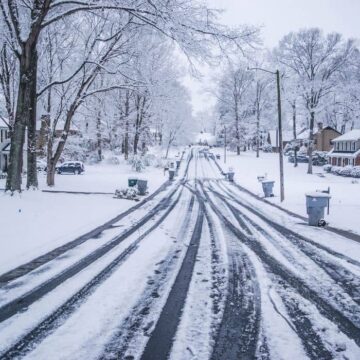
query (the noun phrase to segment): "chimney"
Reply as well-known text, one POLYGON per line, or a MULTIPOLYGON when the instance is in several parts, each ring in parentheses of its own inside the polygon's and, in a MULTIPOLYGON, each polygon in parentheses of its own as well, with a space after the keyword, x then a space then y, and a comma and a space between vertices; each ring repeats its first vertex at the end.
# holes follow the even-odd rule
POLYGON ((320 131, 323 130, 323 123, 322 122, 318 122, 318 128, 320 131))

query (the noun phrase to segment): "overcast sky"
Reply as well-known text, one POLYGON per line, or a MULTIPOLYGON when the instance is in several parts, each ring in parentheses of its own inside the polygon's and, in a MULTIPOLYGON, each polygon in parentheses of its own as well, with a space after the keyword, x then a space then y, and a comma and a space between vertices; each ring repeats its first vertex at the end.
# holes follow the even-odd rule
MULTIPOLYGON (((228 25, 250 24, 255 25, 262 26, 262 38, 266 47, 271 47, 276 46, 279 40, 286 34, 291 31, 295 31, 305 27, 317 27, 321 28, 326 32, 335 31, 341 33, 346 37, 356 38, 360 38, 360 0, 206 0, 210 7, 215 8, 221 8, 225 10, 222 16, 222 22, 228 25)), ((191 90, 193 106, 195 111, 206 109, 214 101, 207 95, 202 95, 202 84, 191 79, 187 79, 186 83, 191 90)), ((206 76, 205 85, 209 81, 206 76)))

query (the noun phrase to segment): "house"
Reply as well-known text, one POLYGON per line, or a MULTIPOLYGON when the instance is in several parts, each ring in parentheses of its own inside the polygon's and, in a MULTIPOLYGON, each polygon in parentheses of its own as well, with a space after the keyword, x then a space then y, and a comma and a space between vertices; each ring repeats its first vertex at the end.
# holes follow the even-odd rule
MULTIPOLYGON (((314 131, 313 137, 314 141, 314 150, 317 151, 328 152, 332 149, 333 145, 332 146, 332 141, 341 135, 341 133, 335 129, 329 126, 323 127, 323 123, 318 123, 318 127, 314 131)), ((297 139, 291 142, 296 142, 299 147, 303 146, 307 147, 309 136, 309 129, 304 129, 297 135, 297 139)))
MULTIPOLYGON (((267 141, 272 147, 272 151, 275 152, 279 152, 279 134, 278 130, 270 130, 267 137, 267 141)), ((293 139, 292 132, 290 131, 282 131, 282 136, 283 150, 287 144, 293 139)))
POLYGON ((200 133, 196 134, 195 135, 195 143, 199 144, 200 145, 207 145, 212 146, 216 145, 216 137, 212 134, 208 132, 205 132, 201 131, 200 133))
POLYGON ((328 153, 329 159, 329 164, 336 166, 345 166, 349 165, 356 166, 360 166, 360 129, 354 129, 334 139, 332 142, 334 146, 332 150, 328 153))
POLYGON ((9 137, 10 135, 10 128, 8 123, 5 118, 0 117, 0 173, 5 172, 7 171, 8 163, 8 158, 9 160, 8 153, 7 148, 8 148, 10 141, 9 137))

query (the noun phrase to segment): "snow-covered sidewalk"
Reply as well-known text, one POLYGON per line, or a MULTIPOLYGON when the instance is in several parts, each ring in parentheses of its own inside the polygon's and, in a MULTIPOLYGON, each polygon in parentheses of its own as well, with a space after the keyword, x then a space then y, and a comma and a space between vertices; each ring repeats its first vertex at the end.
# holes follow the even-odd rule
POLYGON ((327 221, 333 226, 357 233, 360 233, 359 213, 360 205, 360 182, 354 179, 337 176, 332 174, 324 173, 321 167, 314 166, 312 175, 307 174, 307 163, 300 163, 296 169, 284 156, 285 190, 285 201, 280 203, 279 192, 279 158, 278 154, 272 153, 260 153, 260 157, 256 159, 256 154, 251 151, 242 152, 240 156, 228 151, 226 164, 224 164, 224 151, 220 148, 210 150, 216 154, 221 154, 221 159, 217 161, 226 172, 230 166, 235 170, 235 181, 240 185, 258 195, 263 196, 262 186, 256 177, 266 175, 268 180, 275 180, 274 193, 275 197, 268 200, 284 208, 306 217, 305 197, 305 193, 317 190, 326 190, 330 187, 331 202, 330 203, 330 215, 325 216, 327 221))

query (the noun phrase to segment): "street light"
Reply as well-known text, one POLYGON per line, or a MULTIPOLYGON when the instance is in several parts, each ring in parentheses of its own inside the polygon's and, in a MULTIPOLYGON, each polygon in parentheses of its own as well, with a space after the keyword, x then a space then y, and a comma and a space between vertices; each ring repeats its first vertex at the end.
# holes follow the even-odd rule
POLYGON ((265 69, 254 67, 256 68, 248 68, 248 70, 258 70, 269 73, 273 75, 276 75, 277 87, 277 91, 278 113, 278 120, 279 142, 279 154, 280 176, 280 196, 281 202, 283 202, 285 197, 284 192, 284 176, 283 155, 283 151, 282 130, 282 126, 281 107, 281 103, 280 80, 280 74, 279 70, 276 70, 276 72, 273 72, 265 69))

